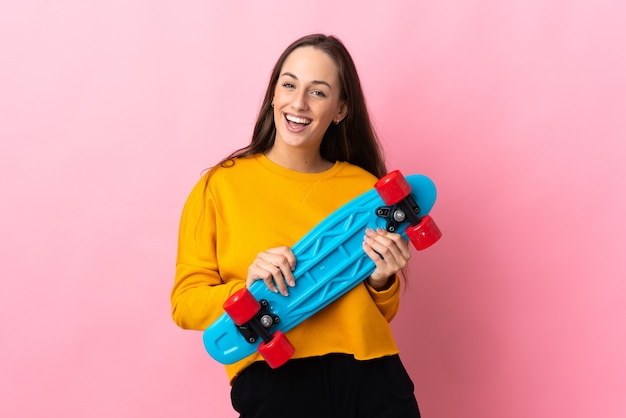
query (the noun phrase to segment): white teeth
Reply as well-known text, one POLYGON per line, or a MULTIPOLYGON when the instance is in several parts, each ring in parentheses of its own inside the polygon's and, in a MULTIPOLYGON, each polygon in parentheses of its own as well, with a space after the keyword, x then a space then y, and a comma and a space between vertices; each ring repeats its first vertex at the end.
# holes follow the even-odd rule
POLYGON ((307 124, 311 123, 311 120, 309 119, 301 118, 294 116, 291 115, 287 115, 285 116, 288 121, 300 124, 307 124))

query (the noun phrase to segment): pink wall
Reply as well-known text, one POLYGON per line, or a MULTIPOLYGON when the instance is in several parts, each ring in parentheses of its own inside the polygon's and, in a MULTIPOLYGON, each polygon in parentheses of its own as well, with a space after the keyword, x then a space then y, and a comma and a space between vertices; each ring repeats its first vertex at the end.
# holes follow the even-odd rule
POLYGON ((274 2, 133 0, 101 2, 24 0, 0 4, 0 252, 1 256, 0 417, 232 417, 225 372, 203 352, 200 333, 179 331, 170 320, 168 298, 173 274, 178 220, 183 200, 202 170, 227 152, 247 142, 271 65, 281 50, 295 37, 315 31, 337 34, 345 41, 357 61, 375 121, 384 139, 391 167, 431 175, 439 186, 440 198, 433 212, 446 236, 436 247, 413 258, 411 282, 394 329, 425 417, 626 417, 626 325, 626 265, 624 251, 626 102, 625 5, 607 0, 584 1, 382 2, 274 2))

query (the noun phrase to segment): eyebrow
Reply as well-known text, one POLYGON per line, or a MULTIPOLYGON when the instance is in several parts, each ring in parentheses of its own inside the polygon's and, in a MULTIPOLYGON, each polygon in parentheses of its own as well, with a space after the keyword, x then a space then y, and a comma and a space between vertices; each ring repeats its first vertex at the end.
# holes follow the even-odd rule
MULTIPOLYGON (((322 80, 314 80, 313 79, 312 84, 321 84, 326 86, 330 89, 332 89, 331 85, 327 82, 322 80)), ((292 73, 288 72, 284 72, 286 73, 281 74, 281 78, 283 76, 287 76, 292 78, 296 80, 298 80, 297 76, 296 76, 292 73)))

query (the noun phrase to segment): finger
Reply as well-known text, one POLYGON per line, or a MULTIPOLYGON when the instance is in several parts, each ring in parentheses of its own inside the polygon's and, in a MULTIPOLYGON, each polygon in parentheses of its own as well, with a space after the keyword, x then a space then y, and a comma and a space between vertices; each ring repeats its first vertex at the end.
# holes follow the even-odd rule
POLYGON ((266 272, 263 276, 263 280, 266 284, 270 290, 277 288, 282 295, 287 296, 288 294, 287 285, 283 275, 281 268, 271 263, 263 261, 259 261, 259 266, 266 272))
POLYGON ((283 277, 286 282, 289 286, 295 286, 295 279, 293 273, 295 269, 296 263, 296 257, 291 248, 285 246, 283 247, 279 247, 268 250, 267 253, 277 256, 272 261, 276 266, 280 268, 283 277))
POLYGON ((399 234, 391 233, 383 230, 375 231, 368 229, 364 240, 364 249, 368 255, 375 263, 378 270, 385 274, 394 274, 398 271, 406 266, 410 257, 410 251, 406 242, 399 234))
POLYGON ((278 290, 274 283, 273 277, 271 272, 264 268, 260 267, 259 261, 255 260, 255 264, 251 265, 248 270, 248 276, 246 281, 246 285, 249 289, 254 282, 260 280, 264 282, 270 291, 271 291, 277 294, 278 290))
POLYGON ((372 261, 373 261, 377 268, 381 266, 381 265, 384 261, 380 254, 373 249, 366 239, 363 242, 362 247, 364 251, 372 261))
POLYGON ((403 238, 398 234, 388 232, 381 229, 374 231, 368 228, 364 241, 384 259, 389 263, 393 263, 395 261, 402 264, 410 257, 410 252, 403 238))
POLYGON ((401 255, 401 257, 408 261, 411 257, 411 253, 408 242, 403 236, 397 233, 389 232, 379 227, 377 231, 379 240, 382 240, 382 244, 393 250, 397 249, 401 255), (395 249, 391 243, 392 241, 395 245, 395 249))
POLYGON ((286 247, 278 247, 259 253, 253 263, 249 268, 247 283, 249 287, 255 280, 263 280, 268 288, 275 292, 279 292, 283 295, 288 296, 287 286, 295 286, 295 281, 292 270, 295 266, 295 256, 290 248, 286 247))
POLYGON ((267 252, 269 253, 284 256, 292 272, 295 268, 296 264, 296 259, 295 255, 291 249, 286 246, 281 246, 283 247, 278 247, 270 249, 267 252))
POLYGON ((281 285, 284 281, 288 286, 295 286, 295 279, 292 272, 295 267, 295 256, 290 248, 284 247, 269 250, 261 255, 260 258, 267 263, 279 269, 278 273, 273 267, 268 267, 280 289, 281 285))
POLYGON ((374 282, 381 282, 387 278, 394 274, 394 269, 391 269, 387 263, 377 252, 373 250, 371 246, 365 242, 363 242, 363 248, 365 252, 375 264, 375 268, 370 276, 370 280, 374 282))
POLYGON ((403 258, 408 261, 411 257, 411 254, 409 246, 408 241, 403 238, 402 235, 396 233, 386 232, 384 237, 386 237, 394 242, 401 253, 403 258))

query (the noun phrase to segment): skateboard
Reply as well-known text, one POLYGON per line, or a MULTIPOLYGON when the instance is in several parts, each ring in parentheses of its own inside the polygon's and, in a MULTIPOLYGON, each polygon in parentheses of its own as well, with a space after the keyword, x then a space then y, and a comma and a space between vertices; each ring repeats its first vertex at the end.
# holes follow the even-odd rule
POLYGON ((366 228, 376 229, 380 227, 392 232, 401 233, 418 251, 433 245, 442 235, 429 213, 436 199, 436 189, 433 182, 424 175, 410 175, 405 178, 397 169, 378 180, 372 189, 357 197, 335 211, 316 226, 291 248, 298 262, 293 274, 297 285, 289 290, 289 296, 284 296, 270 291, 263 281, 255 281, 248 289, 244 288, 234 293, 223 305, 225 312, 203 332, 203 340, 206 351, 217 361, 224 364, 232 364, 258 351, 272 368, 277 368, 291 358, 296 350, 287 339, 285 333, 328 305, 369 277, 375 268, 375 264, 361 248, 366 228))

